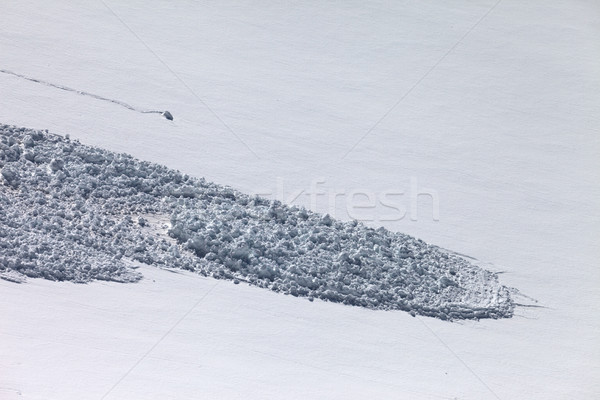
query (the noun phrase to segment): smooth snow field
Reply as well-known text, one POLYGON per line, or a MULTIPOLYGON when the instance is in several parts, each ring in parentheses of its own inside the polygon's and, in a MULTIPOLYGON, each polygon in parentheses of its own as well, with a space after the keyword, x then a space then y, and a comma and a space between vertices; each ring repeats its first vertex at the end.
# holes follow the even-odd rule
MULTIPOLYGON (((22 191, 32 182, 37 190, 63 191, 56 176, 69 171, 71 159, 43 153, 38 161, 23 130, 13 144, 3 124, 1 152, 2 242, 13 246, 0 248, 0 399, 596 399, 600 397, 600 273, 598 269, 600 226, 600 3, 592 1, 312 2, 289 4, 272 2, 54 1, 4 1, 0 6, 0 123, 46 131, 101 149, 102 154, 126 154, 210 186, 222 195, 280 200, 282 210, 310 209, 311 230, 328 213, 334 226, 354 226, 351 220, 361 220, 360 232, 375 232, 427 244, 483 275, 479 288, 517 288, 509 318, 433 319, 416 306, 381 309, 371 302, 384 287, 364 287, 366 303, 354 307, 326 296, 296 296, 289 290, 265 290, 250 274, 213 277, 212 271, 169 264, 169 248, 161 264, 128 256, 139 252, 122 244, 127 264, 111 264, 95 235, 107 229, 86 229, 81 242, 61 240, 35 219, 33 201, 45 202, 36 211, 78 205, 22 191), (38 269, 59 273, 61 260, 71 260, 89 283, 56 282, 65 276, 30 273, 26 280, 14 256, 38 269), (96 262, 130 283, 101 280, 83 267, 96 262), (43 241, 57 252, 44 252, 43 241), (82 242, 94 251, 80 251, 82 242)), ((206 257, 204 242, 164 232, 171 219, 140 213, 132 222, 190 252, 206 257)), ((455 289, 444 263, 435 266, 425 287, 448 292, 455 289)), ((156 186, 172 197, 190 202, 189 189, 179 192, 156 186)), ((334 262, 377 257, 356 252, 334 262)), ((191 209, 179 233, 191 234, 191 209)), ((103 171, 98 159, 79 158, 103 171)), ((325 247, 310 256, 330 257, 325 247)), ((391 258, 396 261, 410 253, 403 250, 391 258)), ((219 259, 225 264, 234 249, 219 259)), ((239 255, 252 265, 248 252, 239 255)))

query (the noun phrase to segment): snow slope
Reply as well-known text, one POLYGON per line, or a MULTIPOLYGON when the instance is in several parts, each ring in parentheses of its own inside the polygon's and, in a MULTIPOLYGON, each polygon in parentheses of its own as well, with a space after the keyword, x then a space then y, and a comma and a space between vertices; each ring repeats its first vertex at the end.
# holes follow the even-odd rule
MULTIPOLYGON (((150 289, 150 279, 135 285, 97 284, 82 286, 35 281, 20 285, 2 281, 0 387, 18 389, 24 398, 100 398, 133 366, 108 397, 158 398, 168 392, 190 397, 267 397, 362 398, 371 393, 382 398, 597 398, 600 369, 598 269, 599 200, 599 134, 600 80, 597 73, 600 57, 598 4, 592 1, 412 2, 309 3, 285 6, 232 2, 212 6, 185 2, 105 2, 41 2, 35 0, 3 3, 0 40, 1 68, 147 109, 172 111, 174 122, 0 73, 0 122, 59 132, 116 151, 121 151, 248 192, 276 193, 282 181, 285 198, 310 207, 311 196, 292 196, 319 179, 321 191, 332 193, 404 191, 397 206, 409 209, 410 178, 439 194, 440 220, 433 220, 428 196, 420 196, 417 217, 382 221, 382 206, 367 211, 371 224, 412 235, 472 257, 488 268, 503 272, 501 281, 538 300, 545 307, 526 309, 510 320, 458 324, 294 299, 249 288, 217 286, 198 306, 196 321, 172 327, 207 291, 206 280, 159 271, 162 290, 150 289), (242 310, 232 319, 218 305, 228 304, 242 310), (187 284, 189 297, 173 297, 187 284), (204 357, 212 368, 194 369, 204 357), (201 317, 215 301, 211 319, 201 317), (152 358, 155 351, 168 356, 166 361, 152 358), (219 346, 200 340, 217 336, 219 346), (133 350, 116 356, 110 348, 133 350), (212 337, 201 327, 217 326, 212 337), (30 378, 36 371, 45 373, 35 382, 30 378), (99 379, 96 364, 105 366, 99 379), (241 351, 229 350, 242 341, 241 351)), ((348 218, 346 196, 334 205, 336 217, 348 218)), ((326 194, 314 204, 317 211, 330 211, 326 194)))

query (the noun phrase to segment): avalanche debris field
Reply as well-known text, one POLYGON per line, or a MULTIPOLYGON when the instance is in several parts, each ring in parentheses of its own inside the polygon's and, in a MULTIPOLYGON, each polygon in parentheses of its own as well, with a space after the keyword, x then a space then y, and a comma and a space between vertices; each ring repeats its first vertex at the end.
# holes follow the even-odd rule
POLYGON ((136 270, 137 263, 166 268, 180 268, 216 278, 242 282, 291 295, 377 309, 397 310, 449 320, 512 317, 515 305, 510 289, 500 284, 497 276, 456 255, 407 235, 368 227, 354 221, 344 222, 300 208, 244 194, 232 189, 185 175, 161 165, 137 160, 130 156, 90 147, 57 135, 0 124, 0 277, 23 282, 27 277, 83 283, 95 280, 134 282, 143 277, 136 270))

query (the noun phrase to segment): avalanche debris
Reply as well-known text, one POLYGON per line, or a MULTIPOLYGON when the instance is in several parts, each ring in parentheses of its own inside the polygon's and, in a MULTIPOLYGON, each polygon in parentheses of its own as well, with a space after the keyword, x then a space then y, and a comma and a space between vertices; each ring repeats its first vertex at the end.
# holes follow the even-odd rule
POLYGON ((229 188, 185 175, 157 164, 137 160, 130 156, 87 146, 53 134, 0 124, 0 278, 22 281, 24 277, 81 282, 104 280, 135 282, 142 277, 133 267, 135 261, 159 267, 180 268, 216 278, 246 283, 286 294, 376 309, 398 310, 445 319, 470 319, 511 317, 514 308, 509 289, 499 283, 496 275, 480 268, 460 257, 407 235, 368 227, 356 222, 343 222, 302 209, 244 194, 229 188))

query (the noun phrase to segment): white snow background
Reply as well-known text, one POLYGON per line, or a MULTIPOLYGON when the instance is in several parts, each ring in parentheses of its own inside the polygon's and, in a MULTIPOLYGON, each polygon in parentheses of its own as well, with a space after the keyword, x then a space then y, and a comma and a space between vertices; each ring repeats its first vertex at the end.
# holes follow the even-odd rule
MULTIPOLYGON (((171 111, 174 122, 0 72, 0 122, 71 135, 85 143, 128 154, 250 193, 275 192, 280 181, 288 194, 307 189, 319 179, 321 191, 334 193, 408 191, 411 177, 439 194, 440 218, 435 222, 427 196, 422 196, 418 218, 370 222, 475 258, 483 267, 500 272, 500 281, 537 300, 539 308, 517 308, 514 318, 453 323, 396 312, 376 311, 291 297, 195 275, 143 268, 144 280, 135 284, 96 282, 85 285, 30 279, 22 285, 0 280, 0 399, 304 398, 593 399, 600 395, 600 275, 598 267, 600 148, 600 5, 595 1, 313 2, 294 4, 242 1, 201 4, 194 2, 4 1, 0 6, 0 69, 130 104, 140 109, 171 111)), ((347 218, 344 201, 335 209, 338 218, 347 218)), ((310 198, 301 195, 295 204, 310 206, 310 198)))

